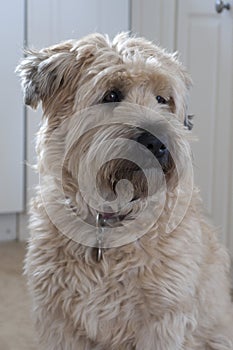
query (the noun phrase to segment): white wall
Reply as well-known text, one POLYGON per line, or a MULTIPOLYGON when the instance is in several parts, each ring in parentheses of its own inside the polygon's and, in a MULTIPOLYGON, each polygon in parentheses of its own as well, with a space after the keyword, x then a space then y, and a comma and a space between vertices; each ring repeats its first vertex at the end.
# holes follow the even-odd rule
POLYGON ((24 204, 24 167, 23 163, 24 145, 24 113, 22 101, 22 96, 17 78, 14 72, 16 66, 22 54, 23 41, 24 35, 24 13, 23 0, 19 0, 14 2, 11 1, 1 2, 0 40, 1 42, 1 57, 0 74, 1 78, 0 107, 0 162, 1 166, 0 175, 0 214, 7 213, 13 213, 22 211, 24 204))
POLYGON ((22 54, 24 35, 24 0, 18 0, 14 2, 10 1, 1 3, 0 39, 1 43, 1 57, 0 74, 1 78, 0 97, 0 159, 1 168, 0 169, 0 240, 11 240, 16 238, 16 234, 17 220, 16 213, 22 211, 24 207, 24 148, 24 111, 19 83, 14 71, 17 64, 22 54))
MULTIPOLYGON (((133 31, 150 39, 173 51, 177 48, 177 37, 179 0, 128 0, 121 0, 117 1, 111 0, 75 0, 39 0, 28 0, 27 37, 28 45, 40 48, 68 38, 77 38, 89 32, 97 31, 106 32, 113 36, 117 32, 123 30, 129 30, 131 23, 133 31)), ((7 142, 11 148, 11 155, 7 161, 13 164, 16 153, 23 161, 23 143, 15 143, 16 135, 9 137, 13 129, 23 132, 22 127, 24 126, 19 83, 15 81, 14 86, 9 95, 16 94, 14 98, 15 104, 11 104, 11 96, 8 100, 2 97, 6 91, 0 94, 1 103, 5 103, 8 110, 18 108, 20 112, 12 112, 9 120, 3 114, 7 128, 0 128, 0 142, 7 142), (17 114, 18 118, 11 118, 17 114), (7 129, 11 132, 6 132, 7 129)), ((26 227, 27 215, 21 214, 17 217, 9 215, 0 221, 0 238, 14 238, 16 224, 18 221, 19 239, 26 239, 28 235, 26 227), (1 236, 1 222, 3 227, 1 236)), ((32 164, 35 162, 34 143, 34 136, 38 128, 41 116, 41 110, 34 112, 28 109, 26 121, 26 157, 28 162, 32 164)), ((16 37, 13 41, 17 40, 16 51, 17 59, 20 54, 20 49, 23 33, 24 12, 22 4, 24 0, 19 0, 17 4, 18 8, 14 5, 14 9, 17 9, 17 17, 7 15, 11 12, 11 2, 5 5, 4 27, 8 27, 10 22, 14 22, 17 29, 16 37)), ((4 175, 5 179, 16 180, 11 186, 12 192, 16 193, 20 188, 19 203, 14 212, 22 210, 23 206, 23 168, 16 162, 18 170, 11 170, 9 175, 4 175)), ((27 202, 31 196, 35 185, 38 181, 37 177, 30 168, 27 168, 27 202)), ((7 186, 3 185, 0 193, 2 201, 5 206, 5 212, 9 212, 7 201, 12 205, 13 201, 8 197, 7 186), (7 199, 5 202, 3 192, 7 199)), ((229 213, 232 213, 233 205, 232 195, 229 191, 229 213)), ((228 227, 233 228, 233 215, 228 215, 228 227)), ((228 242, 233 252, 233 239, 228 235, 228 242)), ((17 62, 12 62, 12 72, 17 62)), ((4 31, 1 31, 2 40, 4 41, 4 31)), ((8 49, 12 51, 14 45, 8 49)), ((7 149, 4 145, 0 149, 7 149)), ((229 161, 233 165, 233 158, 229 161)), ((0 187, 2 178, 0 176, 0 187)))

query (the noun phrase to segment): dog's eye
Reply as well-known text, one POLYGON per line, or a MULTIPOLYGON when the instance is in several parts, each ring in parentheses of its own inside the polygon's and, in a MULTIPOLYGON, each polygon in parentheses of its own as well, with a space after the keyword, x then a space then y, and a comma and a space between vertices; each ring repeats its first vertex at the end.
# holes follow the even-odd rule
POLYGON ((102 103, 114 103, 121 102, 123 98, 123 97, 122 93, 118 90, 112 90, 108 92, 107 92, 103 99, 102 103))
POLYGON ((167 104, 168 102, 166 99, 159 95, 155 97, 157 98, 156 99, 159 104, 167 104))

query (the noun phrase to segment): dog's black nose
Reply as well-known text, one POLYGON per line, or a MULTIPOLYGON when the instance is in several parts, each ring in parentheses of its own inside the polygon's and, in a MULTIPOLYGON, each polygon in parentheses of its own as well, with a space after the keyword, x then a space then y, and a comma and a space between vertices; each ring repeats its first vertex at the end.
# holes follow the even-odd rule
POLYGON ((174 163, 169 150, 165 143, 161 140, 149 132, 142 129, 138 129, 139 133, 132 139, 147 148, 154 155, 161 166, 164 173, 164 174, 168 174, 173 168, 174 167, 174 163))
POLYGON ((150 133, 148 132, 143 132, 137 137, 136 141, 143 145, 144 146, 153 153, 153 155, 157 158, 159 162, 163 159, 162 158, 166 157, 168 152, 167 148, 163 143, 162 141, 161 141, 156 137, 150 133))

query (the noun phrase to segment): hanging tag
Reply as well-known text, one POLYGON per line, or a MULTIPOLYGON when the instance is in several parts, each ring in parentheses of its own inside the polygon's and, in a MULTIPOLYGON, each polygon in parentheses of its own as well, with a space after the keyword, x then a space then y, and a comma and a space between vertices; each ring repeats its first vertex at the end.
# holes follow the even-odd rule
POLYGON ((96 236, 97 244, 97 262, 100 262, 103 257, 103 247, 104 231, 104 227, 105 221, 99 212, 98 214, 97 212, 96 220, 96 224, 97 232, 96 236))

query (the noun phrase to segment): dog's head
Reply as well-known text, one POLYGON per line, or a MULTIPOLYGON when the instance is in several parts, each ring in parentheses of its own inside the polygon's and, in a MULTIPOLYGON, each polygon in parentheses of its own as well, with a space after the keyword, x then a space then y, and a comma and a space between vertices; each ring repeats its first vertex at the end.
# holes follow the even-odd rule
POLYGON ((187 173, 187 163, 190 155, 187 141, 188 129, 191 125, 186 115, 186 97, 191 81, 185 70, 174 55, 168 53, 145 39, 130 37, 126 34, 120 34, 110 41, 108 37, 98 34, 92 34, 79 41, 69 41, 38 51, 28 51, 28 55, 17 68, 22 80, 25 103, 35 109, 41 100, 44 113, 43 121, 38 143, 39 171, 43 176, 61 180, 64 197, 81 216, 79 207, 86 208, 84 216, 91 218, 99 211, 108 220, 112 222, 135 217, 136 213, 141 210, 147 200, 159 193, 165 195, 176 190, 181 178, 187 173))

